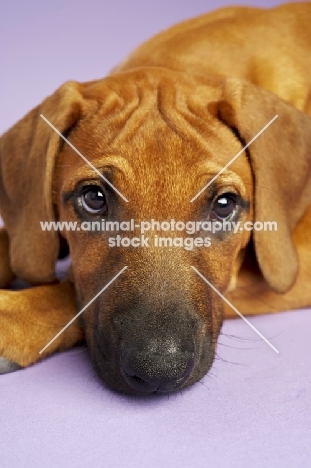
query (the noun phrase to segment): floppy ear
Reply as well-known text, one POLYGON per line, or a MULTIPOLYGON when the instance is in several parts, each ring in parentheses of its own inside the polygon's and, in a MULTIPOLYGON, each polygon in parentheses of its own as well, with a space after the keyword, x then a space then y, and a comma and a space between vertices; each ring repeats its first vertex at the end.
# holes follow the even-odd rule
POLYGON ((52 183, 55 158, 59 151, 61 139, 57 134, 40 116, 41 113, 63 134, 77 122, 81 114, 85 103, 81 93, 82 85, 74 82, 67 82, 40 105, 34 109, 1 137, 0 142, 0 209, 10 240, 10 259, 12 269, 17 276, 31 283, 50 282, 56 280, 54 270, 59 251, 59 239, 57 231, 41 231, 40 221, 50 221, 54 219, 52 200, 52 183))
POLYGON ((263 275, 266 280, 275 291, 282 293, 286 292, 294 283, 298 273, 299 267, 297 254, 292 239, 292 232, 311 202, 311 117, 298 110, 272 93, 262 89, 248 82, 237 79, 229 79, 225 84, 224 91, 219 106, 219 115, 222 121, 237 131, 243 143, 247 144, 276 114, 278 118, 247 148, 255 181, 255 220, 263 222, 268 221, 277 221, 277 231, 254 231, 254 242, 257 259, 263 275))

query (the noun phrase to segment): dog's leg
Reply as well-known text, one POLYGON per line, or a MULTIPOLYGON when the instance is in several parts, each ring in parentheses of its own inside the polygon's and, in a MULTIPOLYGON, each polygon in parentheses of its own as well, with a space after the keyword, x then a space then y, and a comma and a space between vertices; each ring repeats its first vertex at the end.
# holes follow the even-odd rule
MULTIPOLYGON (((237 288, 227 294, 228 299, 239 311, 245 315, 252 315, 268 313, 276 313, 285 310, 297 309, 311 306, 310 276, 311 270, 311 255, 310 244, 311 222, 311 206, 298 225, 293 235, 293 241, 295 245, 299 260, 300 270, 296 282, 290 290, 284 294, 279 294, 273 291, 265 281, 258 270, 246 269, 242 270, 237 282, 237 288)), ((224 314, 225 318, 238 317, 235 311, 226 304, 224 304, 224 314)))
POLYGON ((0 228, 0 287, 4 287, 8 286, 10 282, 14 279, 14 274, 11 269, 10 265, 9 252, 9 240, 7 232, 4 228, 0 228))
POLYGON ((55 284, 35 287, 19 291, 0 290, 0 373, 6 373, 21 367, 25 367, 45 357, 54 351, 67 349, 83 339, 83 331, 79 323, 79 318, 72 323, 43 353, 39 354, 40 350, 76 315, 75 294, 73 284, 68 280, 55 284))

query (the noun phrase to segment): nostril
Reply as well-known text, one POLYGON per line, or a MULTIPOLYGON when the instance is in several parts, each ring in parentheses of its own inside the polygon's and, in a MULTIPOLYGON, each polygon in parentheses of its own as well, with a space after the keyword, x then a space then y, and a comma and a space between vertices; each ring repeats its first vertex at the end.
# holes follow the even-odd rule
POLYGON ((144 375, 143 377, 138 375, 137 376, 138 372, 133 371, 132 366, 130 366, 128 362, 123 362, 121 367, 124 378, 131 387, 133 389, 140 392, 149 393, 156 391, 158 387, 158 382, 154 380, 148 378, 144 375))
POLYGON ((134 380, 139 383, 145 383, 145 381, 141 378, 135 375, 133 376, 131 376, 133 380, 134 380))
POLYGON ((124 372, 126 375, 127 379, 132 381, 138 384, 143 385, 147 383, 145 380, 137 375, 132 375, 124 371, 124 372))

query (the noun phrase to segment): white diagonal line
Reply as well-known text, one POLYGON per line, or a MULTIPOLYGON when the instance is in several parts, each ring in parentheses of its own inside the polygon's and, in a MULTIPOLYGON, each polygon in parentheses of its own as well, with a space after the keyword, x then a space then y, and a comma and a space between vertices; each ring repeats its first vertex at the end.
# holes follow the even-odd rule
POLYGON ((111 280, 93 297, 79 312, 76 316, 72 318, 62 330, 56 334, 54 338, 43 348, 41 350, 39 353, 40 354, 56 339, 77 319, 84 311, 87 307, 97 299, 97 297, 101 295, 103 291, 109 287, 117 278, 117 277, 121 275, 126 268, 127 270, 127 266, 126 266, 121 270, 120 270, 118 274, 111 280))
POLYGON ((128 201, 124 195, 106 178, 104 176, 77 148, 75 148, 73 144, 56 129, 48 119, 41 114, 40 113, 40 117, 58 134, 75 152, 93 169, 108 185, 112 187, 113 190, 117 193, 127 202, 129 202, 128 201))
POLYGON ((271 342, 262 335, 245 317, 217 290, 194 266, 191 266, 194 271, 215 291, 238 315, 259 335, 276 353, 280 352, 273 346, 271 342))
POLYGON ((203 188, 190 200, 191 204, 197 198, 217 179, 219 175, 225 171, 244 151, 244 150, 248 148, 248 146, 262 134, 273 122, 277 117, 278 119, 278 115, 274 115, 276 116, 270 120, 249 142, 224 166, 203 188))

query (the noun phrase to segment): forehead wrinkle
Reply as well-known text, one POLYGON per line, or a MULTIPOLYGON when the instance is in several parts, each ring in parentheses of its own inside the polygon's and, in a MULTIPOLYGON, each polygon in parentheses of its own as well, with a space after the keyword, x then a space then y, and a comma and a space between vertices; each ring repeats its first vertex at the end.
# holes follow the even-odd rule
MULTIPOLYGON (((129 143, 135 136, 141 128, 143 128, 148 121, 155 123, 156 117, 155 113, 156 105, 156 93, 144 90, 137 87, 137 93, 139 97, 139 104, 132 111, 126 120, 119 123, 118 127, 113 136, 108 143, 111 147, 119 145, 123 143, 129 143)), ((112 127, 115 127, 115 122, 110 122, 112 127)))
POLYGON ((105 145, 118 145, 120 140, 125 140, 135 133, 145 120, 148 113, 154 106, 156 84, 151 81, 142 80, 132 75, 127 77, 120 75, 115 76, 106 78, 104 90, 99 90, 103 96, 100 99, 101 104, 97 112, 92 114, 86 121, 90 127, 98 129, 95 136, 104 136, 105 145))
MULTIPOLYGON (((195 90, 187 89, 188 92, 181 91, 171 81, 165 80, 158 86, 157 101, 157 109, 162 118, 170 129, 181 137, 185 141, 189 141, 190 138, 197 144, 199 148, 207 150, 206 142, 212 138, 216 141, 221 142, 222 138, 218 135, 219 129, 224 125, 208 111, 208 103, 215 98, 215 91, 206 86, 199 86, 195 90)), ((218 98, 218 89, 216 92, 218 98)))
MULTIPOLYGON (((144 83, 132 81, 130 88, 130 92, 123 96, 121 87, 118 91, 120 98, 116 107, 110 105, 110 111, 107 116, 107 105, 102 105, 97 114, 92 116, 93 121, 98 127, 98 122, 103 122, 105 134, 105 144, 111 146, 131 141, 135 134, 150 121, 155 126, 163 124, 170 130, 184 140, 189 142, 189 136, 202 148, 202 129, 208 138, 212 134, 216 139, 215 122, 217 127, 221 125, 207 110, 207 102, 197 105, 198 98, 206 100, 207 96, 200 96, 200 94, 207 94, 208 90, 193 91, 189 90, 189 94, 179 91, 171 80, 162 78, 159 82, 144 83)), ((113 95, 118 94, 114 90, 113 95)))

